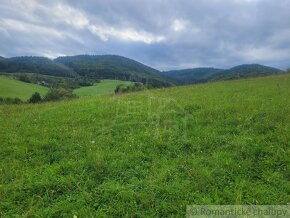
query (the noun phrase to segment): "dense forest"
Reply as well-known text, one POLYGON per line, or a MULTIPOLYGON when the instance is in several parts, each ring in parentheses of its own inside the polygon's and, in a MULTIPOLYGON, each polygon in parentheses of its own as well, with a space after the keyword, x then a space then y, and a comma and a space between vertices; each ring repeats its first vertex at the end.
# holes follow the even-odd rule
POLYGON ((210 76, 210 80, 224 80, 235 79, 253 77, 264 76, 276 74, 284 72, 279 69, 275 68, 261 65, 257 64, 245 64, 243 65, 238 66, 228 69, 229 70, 224 70, 215 74, 210 76))
POLYGON ((190 84, 197 83, 206 82, 210 76, 222 71, 222 69, 210 68, 196 68, 192 69, 176 70, 164 72, 159 73, 161 74, 161 75, 167 78, 171 81, 177 84, 190 84))
POLYGON ((57 62, 65 65, 69 67, 82 76, 86 76, 91 77, 102 79, 111 79, 126 80, 138 82, 147 83, 155 87, 171 86, 171 84, 160 76, 158 70, 152 68, 131 59, 115 55, 79 55, 77 56, 72 56, 60 57, 54 60, 57 62))
POLYGON ((12 57, 14 58, 3 59, 5 58, 0 59, 0 71, 10 73, 20 72, 35 73, 47 75, 58 76, 76 76, 77 74, 71 69, 64 65, 58 63, 48 58, 42 57, 12 57))

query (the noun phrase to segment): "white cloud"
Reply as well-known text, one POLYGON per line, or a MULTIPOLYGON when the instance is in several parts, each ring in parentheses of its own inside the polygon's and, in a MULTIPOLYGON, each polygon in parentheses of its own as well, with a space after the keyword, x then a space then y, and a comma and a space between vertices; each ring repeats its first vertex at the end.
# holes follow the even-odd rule
POLYGON ((8 32, 11 31, 28 34, 40 35, 47 38, 48 37, 52 37, 60 39, 71 39, 78 42, 82 43, 82 39, 77 36, 74 35, 67 32, 61 31, 53 28, 47 27, 45 27, 29 23, 11 19, 1 19, 0 22, 0 27, 8 32))
POLYGON ((55 4, 52 9, 49 9, 49 12, 52 12, 55 18, 57 18, 61 21, 80 29, 83 28, 88 27, 89 23, 89 20, 82 12, 67 5, 59 3, 55 4))
POLYGON ((166 37, 160 36, 155 36, 149 33, 143 31, 139 31, 139 32, 133 29, 116 29, 112 27, 106 26, 101 26, 91 25, 87 28, 94 34, 100 37, 103 41, 107 41, 111 37, 112 37, 123 40, 136 41, 140 41, 149 44, 164 41, 166 37))
POLYGON ((107 24, 97 25, 92 23, 86 15, 80 11, 65 4, 61 3, 57 3, 53 8, 49 10, 53 13, 54 18, 56 18, 66 23, 79 29, 83 29, 85 28, 95 35, 99 36, 104 42, 112 38, 124 40, 129 41, 137 41, 142 42, 147 44, 156 43, 163 41, 166 38, 162 36, 156 36, 150 33, 146 32, 142 30, 136 30, 130 27, 123 29, 118 29, 114 27, 107 24))
POLYGON ((39 55, 50 58, 51 59, 53 59, 61 56, 65 56, 65 54, 61 53, 56 53, 52 51, 42 51, 44 52, 39 52, 39 55))
POLYGON ((181 31, 185 29, 185 22, 181 20, 177 19, 175 20, 174 20, 171 26, 172 29, 177 32, 181 31))
POLYGON ((137 41, 142 42, 147 44, 156 43, 160 42, 165 40, 165 37, 161 36, 156 36, 150 33, 146 32, 142 30, 136 30, 130 27, 123 29, 118 29, 107 24, 97 25, 92 23, 86 15, 80 11, 65 4, 57 3, 53 8, 52 12, 53 12, 54 17, 58 18, 68 24, 80 29, 87 28, 90 32, 99 37, 104 41, 110 40, 108 39, 113 38, 129 41, 137 41))
POLYGON ((64 35, 60 32, 62 31, 57 31, 53 29, 49 28, 47 28, 36 25, 30 23, 24 22, 18 20, 8 19, 1 19, 0 21, 0 25, 8 31, 12 30, 17 32, 30 33, 36 33, 34 32, 45 34, 59 38, 64 38, 64 35))
POLYGON ((100 24, 91 24, 93 23, 87 15, 82 11, 62 2, 52 0, 50 4, 45 4, 35 0, 23 1, 25 0, 11 0, 12 7, 14 12, 19 11, 21 16, 26 21, 22 21, 8 18, 3 18, 2 23, 1 32, 12 29, 18 32, 29 32, 32 34, 36 31, 38 34, 43 33, 43 35, 59 38, 65 38, 70 37, 75 40, 81 42, 82 40, 77 36, 78 32, 84 29, 88 30, 93 34, 99 36, 104 42, 111 38, 129 41, 135 41, 142 42, 147 44, 156 43, 163 41, 166 38, 162 36, 157 36, 151 33, 149 33, 141 29, 137 30, 129 26, 125 28, 120 29, 104 23, 100 24), (54 25, 56 24, 60 25, 65 24, 75 28, 74 34, 71 31, 67 32, 54 25), (47 19, 42 21, 39 16, 45 17, 47 19))

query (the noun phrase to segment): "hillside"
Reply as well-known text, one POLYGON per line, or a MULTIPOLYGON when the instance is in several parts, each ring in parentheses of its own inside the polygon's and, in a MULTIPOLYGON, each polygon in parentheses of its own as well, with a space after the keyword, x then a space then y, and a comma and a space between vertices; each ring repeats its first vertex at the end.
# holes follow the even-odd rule
POLYGON ((99 83, 95 84, 92 86, 85 87, 79 88, 74 90, 74 94, 75 94, 80 97, 83 96, 97 96, 102 95, 113 94, 115 90, 118 85, 123 84, 128 85, 132 83, 128 81, 112 80, 104 80, 99 83))
POLYGON ((179 84, 187 84, 200 83, 208 81, 208 78, 213 75, 223 70, 219 69, 213 68, 194 68, 192 69, 176 70, 164 72, 161 72, 161 75, 169 79, 174 83, 179 84))
POLYGON ((14 58, 9 58, 0 60, 0 72, 15 73, 21 72, 30 73, 42 74, 46 75, 59 76, 76 76, 76 73, 71 69, 61 64, 55 62, 48 58, 42 57, 12 57, 14 58))
POLYGON ((210 76, 209 80, 223 80, 236 79, 252 77, 265 76, 267 76, 281 73, 284 72, 279 69, 271 67, 261 65, 257 64, 243 64, 245 65, 240 65, 217 73, 210 76))
POLYGON ((153 87, 165 87, 174 85, 159 75, 159 71, 131 59, 115 55, 79 55, 77 56, 72 56, 60 57, 53 60, 43 57, 20 57, 4 58, 0 57, 0 72, 7 73, 30 73, 54 76, 63 77, 74 77, 96 79, 115 79, 131 81, 138 81, 153 87))
POLYGON ((5 58, 0 56, 0 69, 2 69, 6 68, 7 62, 6 64, 6 59, 5 58))
POLYGON ((0 105, 0 176, 1 186, 0 217, 175 217, 184 217, 187 205, 227 204, 270 205, 286 205, 290 201, 289 192, 290 90, 290 75, 281 75, 261 78, 227 81, 146 91, 114 96, 84 98, 68 101, 35 105, 0 105))
POLYGON ((197 68, 181 70, 162 72, 161 75, 167 78, 174 83, 179 84, 185 84, 200 83, 219 80, 226 80, 233 79, 248 78, 272 75, 284 72, 279 69, 275 68, 256 64, 243 64, 245 65, 240 65, 229 69, 203 68, 197 68))
POLYGON ((141 82, 145 84, 148 83, 153 86, 158 87, 168 86, 172 85, 159 75, 159 71, 138 62, 134 60, 120 56, 114 55, 79 55, 77 56, 72 56, 60 57, 54 60, 57 62, 65 65, 71 68, 81 76, 87 76, 96 78, 101 79, 115 79, 133 81, 137 81, 141 82))
POLYGON ((27 83, 20 81, 4 76, 0 76, 0 97, 5 98, 15 98, 17 97, 23 100, 25 100, 29 99, 34 92, 38 92, 42 95, 43 95, 47 92, 48 88, 39 85, 27 83))

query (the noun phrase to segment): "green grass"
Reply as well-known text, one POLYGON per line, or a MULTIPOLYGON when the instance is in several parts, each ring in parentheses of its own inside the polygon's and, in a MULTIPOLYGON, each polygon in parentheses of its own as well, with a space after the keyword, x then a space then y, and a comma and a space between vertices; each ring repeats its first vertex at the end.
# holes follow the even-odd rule
POLYGON ((205 84, 139 92, 124 95, 84 98, 68 101, 35 105, 4 105, 0 107, 0 217, 20 216, 25 217, 91 217, 185 217, 186 205, 195 204, 286 204, 290 202, 289 170, 290 114, 290 75, 205 84))
POLYGON ((39 92, 42 96, 49 90, 46 87, 35 84, 27 83, 20 81, 4 76, 0 76, 0 97, 7 98, 5 97, 15 98, 17 97, 23 100, 25 100, 29 99, 34 92, 39 92))
POLYGON ((132 83, 127 81, 113 80, 102 80, 101 83, 97 83, 93 86, 84 87, 77 89, 74 90, 74 94, 75 94, 78 96, 95 96, 104 95, 113 94, 115 89, 118 85, 123 84, 128 85, 132 83))

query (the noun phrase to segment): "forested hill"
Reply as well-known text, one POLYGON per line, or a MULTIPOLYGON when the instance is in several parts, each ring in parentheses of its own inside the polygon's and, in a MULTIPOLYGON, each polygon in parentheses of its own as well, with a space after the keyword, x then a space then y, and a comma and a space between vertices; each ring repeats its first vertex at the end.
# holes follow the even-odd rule
POLYGON ((15 57, 11 58, 0 58, 0 72, 14 73, 17 72, 34 73, 47 75, 60 76, 74 76, 78 75, 73 70, 66 66, 62 64, 57 63, 50 59, 45 57, 15 57))
POLYGON ((136 81, 140 81, 144 83, 148 82, 150 84, 156 87, 167 86, 172 85, 161 76, 160 77, 160 72, 157 70, 140 63, 134 60, 120 56, 114 55, 79 55, 77 56, 70 56, 60 57, 54 60, 57 62, 63 64, 69 67, 82 76, 96 77, 103 79, 116 79, 136 81))
POLYGON ((114 55, 80 55, 76 56, 60 57, 53 60, 43 57, 20 57, 6 58, 0 57, 0 72, 7 73, 31 73, 56 76, 68 77, 88 77, 94 79, 112 79, 136 81, 154 87, 165 87, 174 85, 159 75, 159 71, 131 59, 114 55))
POLYGON ((7 67, 6 60, 5 58, 0 56, 0 72, 1 70, 1 69, 5 69, 7 67))
POLYGON ((227 70, 221 71, 216 74, 210 76, 209 80, 224 80, 235 79, 252 77, 263 76, 271 75, 280 73, 284 72, 279 69, 267 66, 256 64, 245 64, 243 65, 236 66, 227 70))
POLYGON ((271 67, 261 65, 257 64, 244 64, 246 65, 241 65, 228 69, 204 68, 197 68, 181 70, 163 72, 159 73, 174 83, 179 84, 186 84, 199 83, 220 80, 224 80, 244 78, 263 76, 276 74, 285 72, 279 69, 271 67))
POLYGON ((222 69, 210 68, 194 68, 192 69, 176 70, 164 72, 161 72, 161 75, 165 77, 174 83, 179 84, 188 84, 197 83, 206 82, 210 76, 222 71, 224 71, 222 69))

